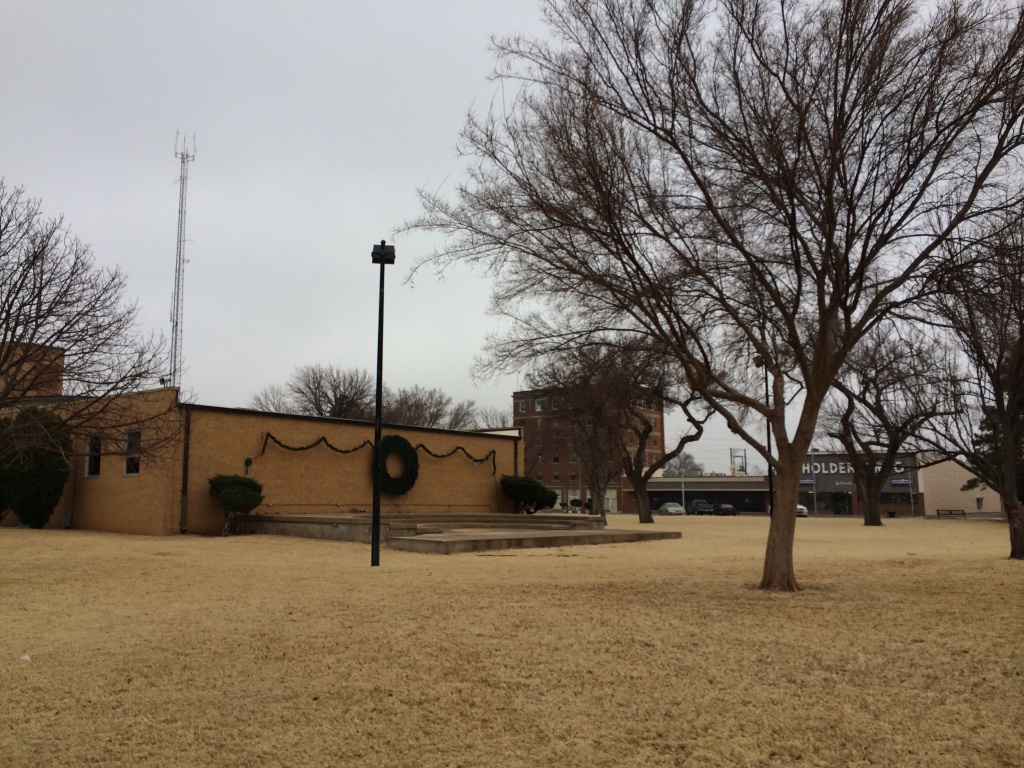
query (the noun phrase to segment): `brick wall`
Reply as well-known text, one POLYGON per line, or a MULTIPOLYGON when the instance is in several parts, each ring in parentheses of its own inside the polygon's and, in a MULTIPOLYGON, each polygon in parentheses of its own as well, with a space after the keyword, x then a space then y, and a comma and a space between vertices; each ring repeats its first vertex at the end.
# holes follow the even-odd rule
MULTIPOLYGON (((263 485, 265 501, 258 511, 280 514, 349 513, 352 509, 369 513, 372 504, 371 447, 366 446, 351 453, 340 453, 323 444, 304 451, 288 450, 269 439, 264 446, 266 432, 288 447, 306 446, 323 437, 337 449, 350 450, 374 438, 372 423, 293 417, 199 407, 193 411, 189 460, 188 529, 194 532, 208 532, 223 527, 224 515, 208 492, 208 478, 215 474, 246 474, 246 458, 252 459, 247 473, 263 485)), ((413 489, 401 496, 382 495, 381 512, 474 512, 514 512, 513 507, 499 491, 501 474, 515 474, 515 437, 384 426, 383 435, 400 434, 414 446, 422 445, 433 454, 443 455, 462 446, 469 456, 459 450, 446 458, 435 458, 418 449, 419 473, 413 489), (496 453, 493 461, 487 457, 492 450, 496 453)), ((401 458, 392 454, 388 467, 391 476, 402 474, 401 458)))
MULTIPOLYGON (((349 450, 374 439, 371 423, 280 415, 197 405, 176 405, 177 390, 161 389, 125 398, 146 422, 140 425, 143 450, 136 475, 125 473, 125 434, 104 438, 97 473, 87 472, 89 457, 87 435, 76 439, 72 473, 61 501, 47 527, 58 529, 69 516, 73 528, 144 535, 170 535, 181 531, 185 448, 188 443, 188 474, 185 519, 188 533, 218 534, 224 526, 225 514, 209 494, 208 479, 216 474, 248 474, 263 484, 265 501, 258 511, 279 514, 307 514, 369 512, 372 506, 371 448, 367 446, 343 455, 322 444, 305 451, 289 451, 264 437, 269 433, 289 447, 307 446, 322 437, 336 448, 349 450)), ((412 490, 401 496, 382 495, 382 512, 465 513, 514 512, 514 506, 500 493, 500 476, 521 472, 521 453, 516 436, 473 433, 384 425, 383 435, 402 434, 418 450, 419 474, 412 490)), ((392 454, 387 468, 393 477, 402 474, 401 458, 392 454)), ((11 513, 3 525, 18 524, 11 513)))

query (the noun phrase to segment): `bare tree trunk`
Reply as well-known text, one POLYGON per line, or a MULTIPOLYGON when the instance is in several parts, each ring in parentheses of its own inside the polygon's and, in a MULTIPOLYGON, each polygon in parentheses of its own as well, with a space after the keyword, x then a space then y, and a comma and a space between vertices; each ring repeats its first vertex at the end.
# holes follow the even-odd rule
POLYGON ((642 524, 654 524, 653 516, 647 491, 646 479, 639 483, 634 482, 634 490, 636 494, 638 509, 639 522, 642 524))
POLYGON ((786 468, 775 475, 775 505, 770 525, 762 579, 760 589, 794 592, 799 591, 800 586, 796 579, 793 556, 793 549, 799 488, 799 473, 789 468, 800 466, 791 462, 786 468))
POLYGON ((1016 499, 1008 500, 1004 498, 1003 502, 1006 509, 1009 525, 1010 542, 1011 548, 1009 559, 1024 560, 1024 513, 1019 502, 1016 499))
POLYGON ((880 509, 880 500, 881 490, 880 485, 876 482, 871 482, 867 480, 857 480, 856 485, 863 507, 863 518, 865 526, 883 526, 880 509))
POLYGON ((1024 560, 1024 511, 1021 507, 1017 478, 1018 462, 1020 454, 1019 443, 1014 444, 1010 441, 1006 441, 1002 447, 1002 473, 1003 483, 1002 502, 1008 518, 1011 549, 1010 559, 1024 560))
POLYGON ((596 476, 592 474, 588 486, 589 514, 597 514, 604 518, 604 498, 606 487, 596 476))
POLYGON ((607 518, 605 508, 605 497, 608 489, 611 483, 612 473, 608 468, 607 462, 605 462, 602 468, 590 474, 590 481, 588 485, 588 492, 592 492, 590 513, 599 515, 606 524, 607 518))

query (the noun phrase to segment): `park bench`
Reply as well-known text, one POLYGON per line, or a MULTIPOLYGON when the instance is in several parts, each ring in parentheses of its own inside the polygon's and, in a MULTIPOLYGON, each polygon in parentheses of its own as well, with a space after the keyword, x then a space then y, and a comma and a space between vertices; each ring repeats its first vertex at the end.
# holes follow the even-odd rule
POLYGON ((961 509, 937 509, 935 514, 939 517, 948 516, 950 517, 955 516, 966 518, 966 514, 965 510, 961 509))

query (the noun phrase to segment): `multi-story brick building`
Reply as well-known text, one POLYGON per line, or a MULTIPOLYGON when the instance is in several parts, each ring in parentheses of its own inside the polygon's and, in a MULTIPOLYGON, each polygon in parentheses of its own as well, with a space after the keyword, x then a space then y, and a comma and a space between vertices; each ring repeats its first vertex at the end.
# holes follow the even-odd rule
MULTIPOLYGON (((573 439, 569 408, 555 393, 547 390, 527 390, 513 392, 513 424, 521 430, 523 437, 523 472, 539 481, 559 494, 560 504, 568 507, 574 499, 587 503, 587 480, 573 439)), ((645 467, 664 456, 664 406, 661 398, 647 393, 637 400, 638 409, 653 427, 645 446, 645 467)), ((603 504, 604 511, 634 513, 638 511, 635 493, 623 470, 622 459, 617 457, 606 467, 611 479, 603 504)), ((628 428, 621 438, 632 457, 639 446, 638 436, 628 428)))

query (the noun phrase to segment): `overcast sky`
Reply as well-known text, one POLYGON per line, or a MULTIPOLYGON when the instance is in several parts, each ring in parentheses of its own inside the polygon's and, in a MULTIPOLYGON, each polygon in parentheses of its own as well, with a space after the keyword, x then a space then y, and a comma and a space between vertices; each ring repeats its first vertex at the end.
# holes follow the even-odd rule
MULTIPOLYGON (((372 245, 384 238, 397 247, 397 263, 387 273, 384 378, 389 385, 439 387, 457 399, 472 399, 482 406, 510 409, 516 376, 474 384, 469 371, 487 332, 499 326, 486 314, 491 282, 463 268, 405 283, 411 263, 438 243, 428 234, 393 235, 397 226, 420 213, 417 188, 452 190, 464 168, 455 146, 468 109, 486 110, 495 94, 489 38, 516 33, 544 36, 538 0, 442 0, 173 2, 122 0, 0 0, 0 175, 40 200, 47 215, 63 215, 73 233, 92 247, 98 264, 123 268, 131 297, 139 302, 142 326, 169 337, 177 236, 179 162, 175 156, 175 135, 195 142, 195 161, 189 166, 182 384, 201 404, 244 407, 255 390, 286 379, 295 366, 317 362, 375 370, 378 268, 369 261, 372 245)), ((695 452, 713 470, 727 466, 729 449, 743 443, 716 430, 695 452)))

